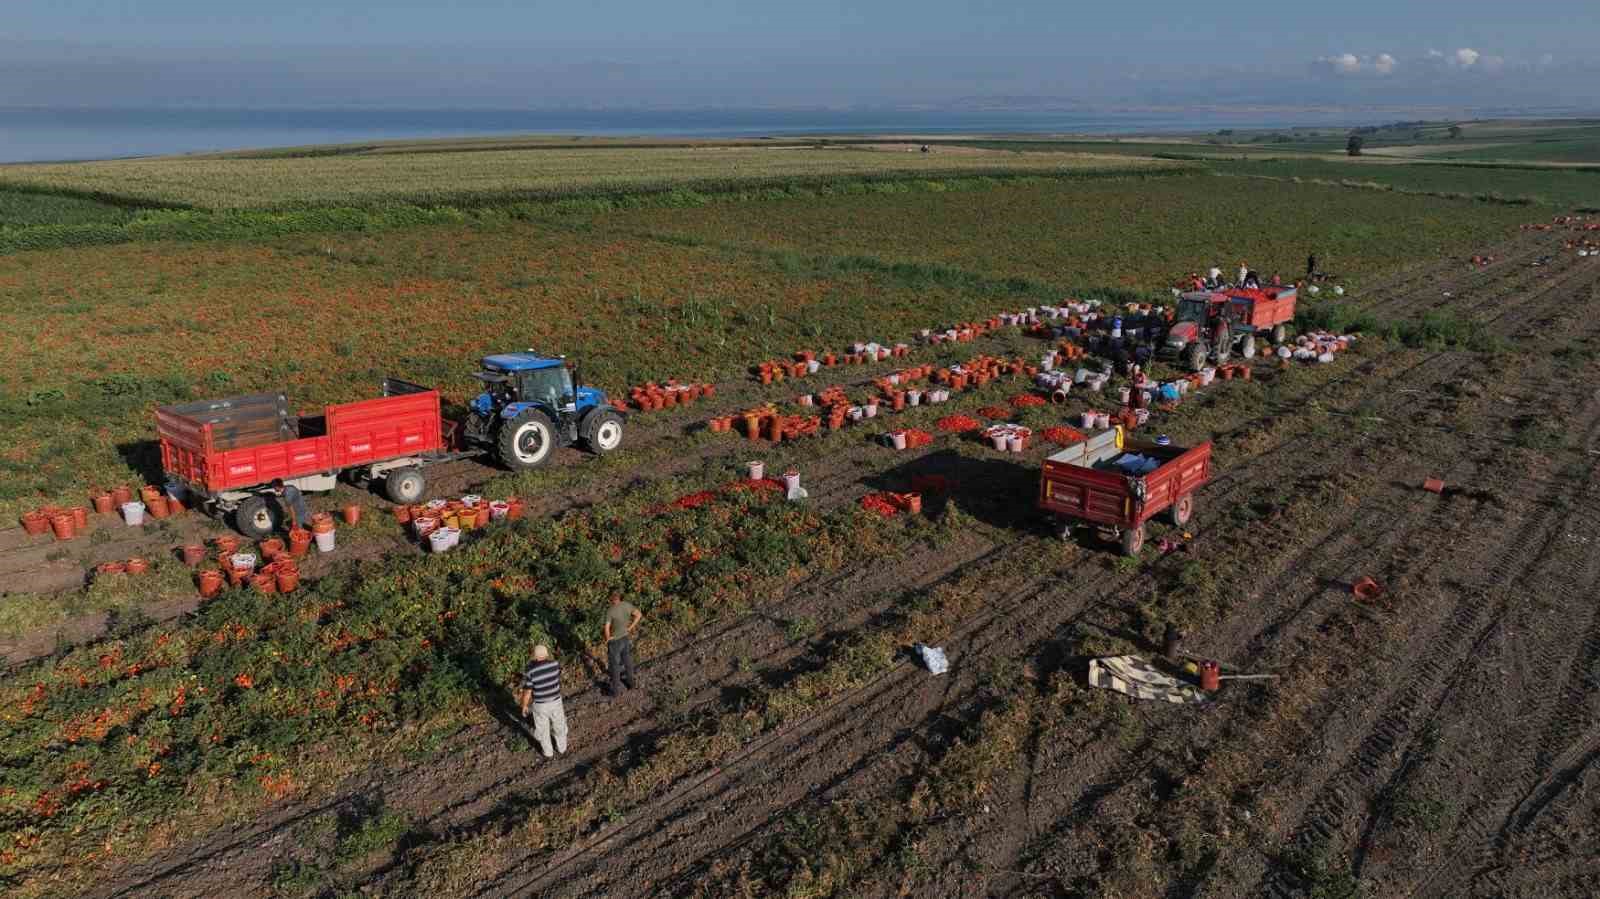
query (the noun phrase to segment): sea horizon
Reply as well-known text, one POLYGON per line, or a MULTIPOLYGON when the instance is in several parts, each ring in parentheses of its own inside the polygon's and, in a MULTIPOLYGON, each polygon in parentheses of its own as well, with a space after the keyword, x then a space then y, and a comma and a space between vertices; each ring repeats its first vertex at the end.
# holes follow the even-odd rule
POLYGON ((1126 109, 775 108, 771 109, 577 109, 531 110, 328 107, 296 108, 155 107, 140 109, 0 107, 0 163, 80 161, 414 139, 525 136, 705 138, 744 138, 897 133, 940 135, 983 134, 1148 135, 1196 133, 1230 128, 1246 130, 1349 126, 1374 123, 1372 110, 1275 110, 1266 108, 1126 109))

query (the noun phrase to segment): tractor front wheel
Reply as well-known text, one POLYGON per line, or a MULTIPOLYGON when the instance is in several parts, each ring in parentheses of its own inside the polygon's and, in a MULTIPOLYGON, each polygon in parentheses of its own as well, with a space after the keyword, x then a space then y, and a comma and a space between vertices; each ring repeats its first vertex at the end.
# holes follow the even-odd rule
POLYGON ((621 446, 623 438, 623 421, 620 415, 609 409, 597 408, 586 417, 583 424, 583 438, 589 449, 597 455, 603 455, 615 450, 621 446))
POLYGON ((1273 327, 1271 332, 1272 342, 1275 346, 1285 343, 1287 335, 1287 330, 1285 325, 1281 323, 1273 327))
POLYGON ((274 507, 264 496, 253 495, 240 502, 233 513, 235 527, 243 536, 256 540, 268 538, 276 531, 278 520, 274 507))
POLYGON ((515 471, 535 468, 546 462, 556 446, 556 434, 554 425, 548 416, 536 409, 528 409, 513 418, 502 423, 497 440, 498 458, 507 468, 515 471))

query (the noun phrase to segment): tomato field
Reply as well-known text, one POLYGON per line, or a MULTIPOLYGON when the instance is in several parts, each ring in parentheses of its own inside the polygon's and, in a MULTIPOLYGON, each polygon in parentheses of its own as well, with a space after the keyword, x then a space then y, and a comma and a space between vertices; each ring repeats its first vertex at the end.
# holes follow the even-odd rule
MULTIPOLYGON (((544 469, 514 473, 471 458, 429 468, 433 493, 522 499, 530 514, 472 531, 456 549, 432 552, 368 486, 342 483, 314 507, 367 509, 339 525, 337 550, 310 553, 293 593, 227 588, 202 600, 180 550, 226 533, 196 511, 133 528, 102 512, 73 540, 0 529, 0 760, 0 887, 15 895, 752 896, 1279 894, 1519 894, 1519 864, 1560 893, 1592 865, 1593 768, 1596 552, 1592 531, 1600 332, 1583 310, 1600 296, 1600 268, 1576 251, 1586 219, 1546 224, 1513 205, 1196 173, 1074 179, 1014 177, 695 203, 546 205, 391 228, 46 249, 0 255, 1 512, 83 505, 93 489, 160 482, 151 411, 163 402, 279 390, 299 409, 371 396, 387 375, 442 388, 452 414, 476 391, 477 358, 524 346, 567 355, 616 400, 636 385, 676 378, 717 387, 694 404, 630 411, 623 447, 601 457, 563 448, 544 469), (1061 533, 1036 511, 1042 458, 1082 439, 1086 411, 1138 417, 1117 398, 1134 381, 1075 352, 1060 396, 1032 378, 1065 335, 1016 324, 1015 313, 1074 300, 1160 304, 1177 278, 1214 263, 1299 275, 1311 250, 1335 278, 1301 300, 1299 330, 1360 331, 1344 352, 1239 360, 1212 384, 1157 359, 1147 373, 1195 392, 1153 404, 1137 436, 1215 447, 1193 524, 1154 523, 1145 549, 1121 558, 1092 527, 1061 533), (1145 704, 1089 686, 1088 658, 1158 654, 1170 626, 1193 654, 1274 679, 1227 682, 1202 705, 1145 704), (561 660, 572 751, 541 761, 512 690, 534 642, 561 660), (640 689, 609 697, 601 613, 614 595, 641 609, 640 689), (725 427, 763 417, 811 423, 790 433, 725 427), (941 646, 952 667, 929 675, 916 646, 941 646), (1032 438, 998 449, 983 433, 996 424, 1032 438), (146 574, 100 574, 99 564, 138 557, 146 574), (788 502, 778 476, 793 472, 807 493, 788 502), (902 347, 868 363, 855 343, 902 347), (1386 589, 1352 594, 1362 576, 1386 589)), ((82 222, 122 215, 75 199, 28 213, 82 222)))

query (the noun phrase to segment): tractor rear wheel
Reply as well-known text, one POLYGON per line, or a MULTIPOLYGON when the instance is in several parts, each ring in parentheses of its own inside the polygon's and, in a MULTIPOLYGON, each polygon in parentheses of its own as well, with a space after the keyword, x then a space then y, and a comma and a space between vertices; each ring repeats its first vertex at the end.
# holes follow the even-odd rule
POLYGON ((528 409, 501 424, 497 442, 498 459, 510 470, 522 470, 536 468, 548 460, 556 445, 556 431, 553 423, 547 415, 536 409, 528 409))
POLYGON ((1134 527, 1125 529, 1122 532, 1120 541, 1122 554, 1130 557, 1137 556, 1142 549, 1145 539, 1145 530, 1143 524, 1134 527))
POLYGON ((409 505, 417 503, 423 497, 426 487, 425 478, 420 470, 414 466, 390 470, 385 477, 385 495, 393 502, 399 505, 409 505))
POLYGON ((1287 330, 1285 325, 1281 323, 1274 326, 1271 332, 1272 343, 1279 346, 1285 342, 1287 335, 1287 330))
POLYGON ((269 503, 265 497, 258 495, 253 495, 240 502, 233 513, 235 527, 243 536, 257 540, 269 537, 277 530, 278 516, 273 504, 269 503))
POLYGON ((1204 368, 1207 360, 1207 352, 1204 344, 1197 342, 1190 345, 1185 353, 1187 365, 1193 371, 1198 372, 1204 368))
POLYGON ((588 448, 597 455, 603 455, 620 447, 623 439, 623 420, 615 411, 603 408, 596 408, 583 421, 583 439, 588 448))

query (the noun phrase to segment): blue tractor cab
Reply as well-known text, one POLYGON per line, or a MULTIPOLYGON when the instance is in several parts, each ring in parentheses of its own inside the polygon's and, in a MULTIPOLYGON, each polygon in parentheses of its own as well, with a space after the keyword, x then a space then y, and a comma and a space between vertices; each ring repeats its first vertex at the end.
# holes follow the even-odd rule
POLYGON ((531 350, 490 355, 481 359, 481 370, 475 375, 486 387, 470 404, 471 412, 465 430, 467 440, 495 454, 505 466, 514 470, 537 467, 545 462, 556 447, 581 442, 598 455, 613 451, 622 444, 624 415, 611 407, 602 391, 582 385, 577 367, 563 357, 544 355, 531 350))

